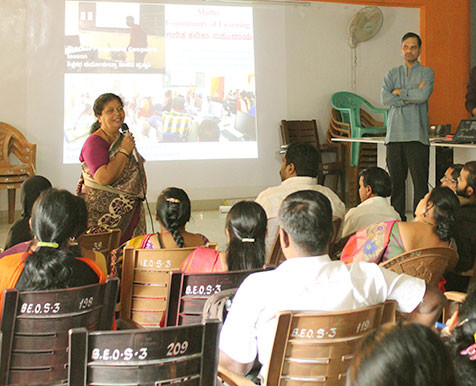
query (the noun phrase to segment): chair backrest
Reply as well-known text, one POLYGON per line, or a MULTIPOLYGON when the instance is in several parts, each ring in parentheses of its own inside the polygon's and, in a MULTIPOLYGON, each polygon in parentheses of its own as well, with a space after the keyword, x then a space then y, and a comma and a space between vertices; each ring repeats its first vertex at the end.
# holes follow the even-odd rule
POLYGON ((194 251, 196 247, 167 249, 136 249, 128 247, 124 249, 122 272, 120 304, 120 317, 124 319, 131 319, 145 327, 157 327, 165 323, 170 287, 170 272, 179 269, 182 263, 189 254, 194 251))
POLYGON ((7 156, 12 153, 22 162, 29 166, 29 170, 22 174, 32 175, 35 173, 36 163, 36 145, 29 143, 21 132, 12 126, 4 122, 0 122, 0 168, 2 169, 12 167, 7 156))
POLYGON ((362 104, 369 104, 366 100, 360 96, 356 94, 348 92, 337 92, 332 95, 331 100, 332 105, 335 109, 340 111, 342 121, 351 125, 361 126, 360 111, 362 104))
POLYGON ((285 120, 281 120, 280 126, 283 144, 289 144, 293 142, 307 142, 311 143, 317 147, 318 149, 320 145, 317 128, 317 124, 316 120, 297 120, 291 121, 285 120))
POLYGON ((15 289, 6 290, 2 311, 1 329, 2 335, 0 365, 0 384, 47 384, 60 383, 68 379, 68 330, 77 327, 86 327, 92 330, 110 330, 113 324, 114 310, 118 289, 118 279, 110 279, 107 283, 57 290, 20 292, 15 289))
POLYGON ((171 385, 190 385, 211 386, 215 385, 217 373, 218 353, 218 337, 220 322, 216 321, 211 321, 204 324, 156 329, 146 329, 100 332, 89 332, 85 329, 73 329, 70 333, 70 363, 69 386, 98 385, 171 385))
POLYGON ((367 333, 375 329, 382 323, 394 320, 397 303, 393 301, 350 311, 327 313, 308 313, 282 312, 277 315, 277 329, 271 355, 266 384, 270 386, 308 384, 312 383, 326 385, 345 385, 346 372, 360 342, 367 333))
POLYGON ((121 229, 113 229, 108 231, 99 233, 87 233, 83 234, 78 238, 78 242, 80 246, 86 249, 95 251, 103 253, 107 258, 110 256, 110 251, 119 247, 120 243, 121 233, 121 229))
POLYGON ((403 273, 422 279, 428 284, 437 285, 444 272, 453 270, 458 260, 458 255, 455 249, 447 247, 440 247, 436 248, 424 248, 416 249, 406 252, 379 264, 382 267, 393 271, 400 274, 403 273))
POLYGON ((253 273, 274 269, 274 267, 269 267, 264 269, 260 269, 237 271, 210 273, 194 273, 186 274, 180 271, 175 271, 171 273, 171 286, 167 322, 167 326, 186 325, 202 322, 202 318, 203 310, 206 300, 211 296, 222 291, 234 288, 238 288, 245 278, 249 275, 253 273))

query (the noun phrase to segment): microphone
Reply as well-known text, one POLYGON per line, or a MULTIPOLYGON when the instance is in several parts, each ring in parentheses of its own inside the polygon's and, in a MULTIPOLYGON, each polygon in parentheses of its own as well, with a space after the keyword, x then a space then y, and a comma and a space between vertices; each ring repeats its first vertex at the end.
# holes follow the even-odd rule
MULTIPOLYGON (((120 129, 122 134, 124 135, 130 132, 128 125, 126 123, 122 123, 120 129)), ((133 148, 132 153, 137 163, 138 162, 139 162, 138 156, 135 146, 134 149, 133 148)))

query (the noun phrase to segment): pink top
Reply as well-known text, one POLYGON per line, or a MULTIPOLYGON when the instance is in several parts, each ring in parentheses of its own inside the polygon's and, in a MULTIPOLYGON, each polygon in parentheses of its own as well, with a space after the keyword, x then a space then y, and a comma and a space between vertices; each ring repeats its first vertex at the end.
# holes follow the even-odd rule
POLYGON ((90 135, 86 140, 82 148, 79 159, 81 163, 85 161, 92 175, 102 166, 108 164, 110 160, 109 157, 109 150, 110 144, 104 139, 97 135, 90 135))

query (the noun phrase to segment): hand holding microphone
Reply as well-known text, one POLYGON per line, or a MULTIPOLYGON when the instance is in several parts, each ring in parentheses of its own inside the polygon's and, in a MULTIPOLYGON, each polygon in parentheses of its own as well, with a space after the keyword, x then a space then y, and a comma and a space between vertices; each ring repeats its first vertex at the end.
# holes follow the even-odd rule
POLYGON ((131 151, 136 161, 139 162, 138 156, 137 152, 135 148, 135 141, 133 136, 130 132, 127 124, 122 122, 121 127, 121 132, 122 132, 124 136, 121 145, 122 149, 123 147, 130 155, 131 151))

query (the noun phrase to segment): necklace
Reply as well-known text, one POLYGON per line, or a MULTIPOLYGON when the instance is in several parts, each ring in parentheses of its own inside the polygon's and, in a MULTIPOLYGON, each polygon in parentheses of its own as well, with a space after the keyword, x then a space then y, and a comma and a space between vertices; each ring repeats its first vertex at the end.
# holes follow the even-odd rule
POLYGON ((433 227, 436 225, 432 223, 421 218, 419 218, 415 221, 420 222, 424 224, 429 225, 433 227))
POLYGON ((97 130, 99 130, 103 133, 106 138, 106 139, 111 145, 115 140, 116 138, 114 136, 110 136, 104 129, 100 128, 97 130))

